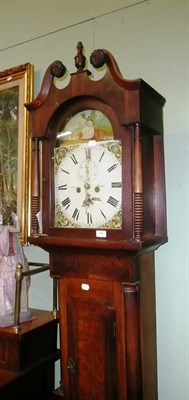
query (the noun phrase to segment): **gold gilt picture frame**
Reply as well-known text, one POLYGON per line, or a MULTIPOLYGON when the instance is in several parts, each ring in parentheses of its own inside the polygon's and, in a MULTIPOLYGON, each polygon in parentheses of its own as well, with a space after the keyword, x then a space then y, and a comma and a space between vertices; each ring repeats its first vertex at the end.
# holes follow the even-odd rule
POLYGON ((3 225, 10 223, 8 219, 12 210, 19 216, 21 225, 20 234, 20 240, 22 244, 26 244, 30 228, 30 186, 31 164, 31 141, 29 135, 29 115, 23 104, 33 100, 33 91, 34 65, 27 63, 0 72, 0 212, 3 216, 3 225))

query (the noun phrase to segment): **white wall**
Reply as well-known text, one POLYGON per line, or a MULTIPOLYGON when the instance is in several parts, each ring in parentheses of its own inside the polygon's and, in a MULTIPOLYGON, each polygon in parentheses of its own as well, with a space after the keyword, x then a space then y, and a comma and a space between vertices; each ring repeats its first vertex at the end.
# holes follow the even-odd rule
MULTIPOLYGON (((0 70, 29 62, 35 65, 35 96, 39 91, 43 75, 49 64, 57 59, 61 59, 71 73, 75 71, 73 58, 76 52, 77 42, 81 40, 85 46, 87 58, 95 48, 105 48, 112 52, 124 77, 130 79, 143 78, 166 98, 164 116, 167 205, 169 242, 156 252, 156 283, 158 358, 158 382, 159 400, 189 400, 188 378, 189 374, 189 333, 188 329, 189 313, 189 279, 188 270, 189 266, 188 249, 189 237, 188 232, 189 220, 188 216, 189 184, 188 178, 189 164, 188 100, 189 88, 189 29, 188 0, 116 0, 44 0, 32 1, 26 0, 0 0, 0 70)), ((30 292, 30 306, 35 307, 48 308, 52 306, 51 283, 47 272, 44 277, 33 277, 30 292)), ((29 260, 48 261, 48 254, 30 245, 25 251, 29 260)))

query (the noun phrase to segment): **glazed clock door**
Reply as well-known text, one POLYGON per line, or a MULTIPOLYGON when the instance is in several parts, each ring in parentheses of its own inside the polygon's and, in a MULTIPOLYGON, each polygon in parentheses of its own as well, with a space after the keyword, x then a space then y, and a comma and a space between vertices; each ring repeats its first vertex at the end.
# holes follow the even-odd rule
POLYGON ((103 113, 96 109, 83 109, 83 111, 74 113, 69 110, 67 118, 63 115, 54 130, 55 146, 52 154, 51 173, 52 179, 51 194, 52 192, 51 205, 51 229, 60 234, 61 231, 64 236, 66 228, 66 235, 75 235, 76 229, 79 229, 79 237, 82 229, 85 229, 86 237, 93 228, 93 234, 98 238, 100 228, 107 237, 107 230, 122 231, 122 139, 118 138, 114 140, 114 135, 113 128, 110 121, 103 113))
MULTIPOLYGON (((69 375, 63 378, 64 385, 64 389, 69 400, 114 400, 118 398, 117 379, 117 357, 116 334, 116 313, 111 304, 90 298, 87 294, 80 298, 76 296, 74 285, 78 288, 80 280, 76 279, 72 279, 71 285, 73 286, 73 295, 69 294, 67 298, 67 335, 68 339, 67 348, 67 371, 63 372, 69 375), (66 388, 65 381, 68 381, 68 388, 66 388)), ((83 285, 90 285, 90 280, 83 285)), ((95 286, 93 281, 93 288, 95 291, 95 286)))
POLYGON ((108 140, 110 141, 91 142, 62 146, 56 149, 54 158, 55 166, 55 226, 59 227, 94 228, 121 228, 121 202, 122 193, 121 189, 122 185, 121 154, 121 142, 117 140, 108 140))

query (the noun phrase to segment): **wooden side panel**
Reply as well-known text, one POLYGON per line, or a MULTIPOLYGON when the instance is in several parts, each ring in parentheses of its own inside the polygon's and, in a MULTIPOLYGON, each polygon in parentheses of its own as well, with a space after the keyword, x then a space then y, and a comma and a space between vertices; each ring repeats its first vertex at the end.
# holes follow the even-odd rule
POLYGON ((155 235, 167 235, 167 227, 166 204, 166 195, 165 180, 165 176, 164 147, 163 136, 154 136, 154 155, 155 159, 154 168, 155 178, 154 176, 155 194, 154 198, 155 218, 155 235))
POLYGON ((156 307, 155 300, 155 282, 154 259, 154 252, 142 255, 138 260, 140 271, 141 284, 140 307, 141 333, 142 366, 143 386, 143 398, 146 400, 157 400, 158 397, 157 392, 157 368, 156 345, 156 315, 155 311, 156 307))
POLYGON ((133 284, 125 283, 123 286, 124 295, 125 311, 125 330, 126 352, 125 356, 126 358, 126 371, 127 393, 127 400, 142 400, 143 398, 142 388, 141 369, 140 337, 139 311, 139 284, 133 284))

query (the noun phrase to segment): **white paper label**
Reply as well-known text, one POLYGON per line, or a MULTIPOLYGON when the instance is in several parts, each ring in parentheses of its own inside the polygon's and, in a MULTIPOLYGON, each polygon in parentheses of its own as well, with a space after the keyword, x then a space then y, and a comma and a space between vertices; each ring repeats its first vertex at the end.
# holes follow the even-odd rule
POLYGON ((97 230, 96 233, 96 237, 99 238, 106 238, 107 236, 107 232, 104 230, 97 230))
POLYGON ((90 288, 91 287, 87 284, 86 283, 82 283, 81 286, 82 290, 88 291, 90 288))

